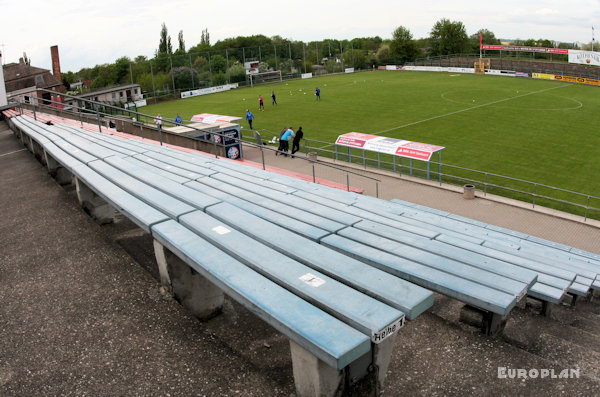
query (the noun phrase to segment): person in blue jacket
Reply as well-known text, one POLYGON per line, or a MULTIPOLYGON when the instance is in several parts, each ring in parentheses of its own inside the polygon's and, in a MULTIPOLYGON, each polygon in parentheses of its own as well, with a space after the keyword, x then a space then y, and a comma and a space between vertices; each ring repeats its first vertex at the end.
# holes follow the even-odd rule
POLYGON ((293 135, 294 135, 293 131, 293 127, 291 127, 282 135, 281 140, 282 146, 281 144, 282 151, 286 157, 288 156, 289 144, 289 140, 292 139, 293 135))
POLYGON ((174 120, 174 121, 176 124, 180 124, 182 123, 182 119, 178 113, 177 115, 174 120))
POLYGON ((245 117, 249 124, 249 128, 252 130, 253 129, 252 122, 254 118, 254 116, 252 112, 247 109, 246 112, 247 112, 245 117))
POLYGON ((320 96, 320 89, 317 87, 315 91, 316 100, 319 101, 320 101, 321 97, 320 96))

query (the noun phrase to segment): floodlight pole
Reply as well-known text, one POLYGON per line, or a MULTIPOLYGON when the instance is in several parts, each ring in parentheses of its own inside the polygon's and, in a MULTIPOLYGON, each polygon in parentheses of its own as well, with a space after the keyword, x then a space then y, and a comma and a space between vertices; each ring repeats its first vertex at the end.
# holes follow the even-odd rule
POLYGON ((305 47, 304 42, 302 42, 303 44, 303 52, 304 68, 304 73, 307 73, 306 68, 306 58, 305 47))

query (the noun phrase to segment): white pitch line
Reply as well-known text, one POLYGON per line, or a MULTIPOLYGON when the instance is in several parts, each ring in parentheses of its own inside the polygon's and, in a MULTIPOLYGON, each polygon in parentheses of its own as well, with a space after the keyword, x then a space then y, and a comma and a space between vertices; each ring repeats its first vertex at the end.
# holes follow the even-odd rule
POLYGON ((437 119, 457 114, 471 110, 504 102, 514 99, 536 94, 560 88, 564 88, 570 85, 565 85, 563 86, 559 86, 537 91, 502 99, 495 101, 483 104, 477 105, 464 109, 432 117, 414 122, 395 127, 377 132, 371 134, 376 135, 399 129, 418 124, 437 119))

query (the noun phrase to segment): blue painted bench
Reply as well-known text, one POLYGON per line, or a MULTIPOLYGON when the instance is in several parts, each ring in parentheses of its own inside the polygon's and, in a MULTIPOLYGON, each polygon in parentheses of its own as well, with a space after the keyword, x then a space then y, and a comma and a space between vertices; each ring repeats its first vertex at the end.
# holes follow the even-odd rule
MULTIPOLYGON (((152 171, 159 169, 146 162, 129 157, 125 152, 111 149, 73 133, 42 127, 45 136, 22 124, 25 134, 35 135, 53 159, 73 173, 79 195, 86 195, 85 189, 92 191, 109 206, 120 211, 145 230, 150 231, 155 239, 155 252, 161 272, 161 279, 179 278, 172 286, 178 288, 185 283, 180 277, 190 277, 189 266, 199 275, 191 284, 202 284, 202 294, 224 291, 289 337, 292 351, 294 375, 299 395, 334 395, 344 383, 344 376, 365 376, 374 365, 377 383, 383 382, 397 330, 404 325, 404 312, 398 309, 406 307, 412 319, 431 305, 433 298, 431 293, 404 281, 382 273, 380 282, 370 287, 355 275, 351 278, 352 265, 362 269, 359 274, 370 274, 375 283, 377 270, 329 251, 329 272, 333 275, 332 262, 348 260, 345 277, 332 278, 305 264, 269 248, 234 230, 224 231, 223 223, 197 209, 208 210, 213 207, 222 216, 234 213, 254 224, 261 219, 189 187, 194 182, 178 175, 173 179, 152 171), (393 286, 384 280, 396 281, 397 292, 405 291, 401 300, 393 294, 393 286), (244 264, 225 254, 222 249, 243 259, 244 264)), ((315 244, 323 257, 328 249, 281 228, 282 233, 301 242, 315 244)), ((216 298, 204 295, 202 309, 218 307, 218 292, 216 298)), ((303 262, 317 262, 325 258, 311 257, 303 262)), ((273 228, 278 227, 261 220, 273 228)))
POLYGON ((404 312, 409 320, 414 319, 433 304, 433 294, 429 291, 384 272, 325 247, 315 242, 309 241, 297 234, 259 218, 227 203, 220 203, 207 209, 207 214, 224 222, 229 227, 237 230, 275 250, 325 274, 357 289, 404 312))
MULTIPOLYGON (((258 192, 264 193, 264 189, 269 185, 256 178, 252 185, 257 193, 248 193, 252 188, 248 183, 256 177, 240 178, 233 178, 232 175, 236 175, 237 171, 225 173, 222 172, 211 175, 211 178, 203 178, 214 187, 219 187, 222 189, 223 183, 218 182, 226 182, 229 190, 238 189, 237 193, 243 197, 245 195, 254 194, 256 202, 264 201, 264 196, 256 196, 258 192), (234 183, 241 187, 233 187, 234 183)), ((478 282, 483 282, 489 285, 499 284, 503 288, 507 289, 507 292, 511 293, 520 298, 526 290, 532 284, 535 276, 530 276, 530 280, 521 280, 522 284, 510 278, 501 279, 491 274, 480 270, 467 267, 460 263, 448 261, 450 263, 463 268, 462 277, 471 277, 475 275, 479 277, 478 282)), ((357 211, 356 208, 351 208, 352 211, 357 212, 364 217, 368 217, 390 225, 397 225, 397 221, 384 219, 365 210, 361 210, 357 211)), ((336 203, 329 199, 324 199, 311 193, 298 192, 299 195, 306 199, 310 199, 323 202, 325 206, 333 207, 336 203)), ((411 231, 417 229, 429 239, 437 237, 438 233, 420 229, 416 226, 406 226, 411 231)), ((290 202, 289 197, 279 194, 285 192, 294 193, 295 189, 282 189, 274 193, 275 197, 280 200, 285 199, 290 202)), ((158 157, 172 164, 187 166, 187 164, 183 164, 177 160, 167 159, 168 155, 162 154, 154 154, 154 158, 158 157)), ((216 166, 214 162, 203 162, 205 165, 221 171, 223 167, 216 166)), ((434 261, 441 259, 434 255, 430 255, 434 261)), ((347 201, 351 203, 355 201, 354 197, 347 201)), ((541 289, 540 294, 547 290, 541 289)), ((196 182, 190 182, 187 184, 196 184, 196 182)), ((289 211, 289 207, 283 207, 289 211)), ((281 201, 279 205, 284 205, 281 201)))
POLYGON ((152 233, 157 243, 157 258, 162 269, 162 277, 177 279, 186 269, 178 270, 178 257, 198 274, 279 331, 290 338, 296 388, 300 395, 333 395, 341 380, 340 371, 371 354, 371 342, 368 336, 360 332, 301 298, 247 266, 232 258, 181 224, 171 220, 152 227, 152 233), (302 379, 310 374, 318 374, 320 379, 302 379), (322 373, 328 368, 318 365, 318 361, 324 362, 332 370, 322 373), (164 248, 176 255, 172 258, 165 252, 164 248), (315 387, 312 393, 303 389, 315 387), (311 356, 317 357, 317 362, 312 361, 311 356))

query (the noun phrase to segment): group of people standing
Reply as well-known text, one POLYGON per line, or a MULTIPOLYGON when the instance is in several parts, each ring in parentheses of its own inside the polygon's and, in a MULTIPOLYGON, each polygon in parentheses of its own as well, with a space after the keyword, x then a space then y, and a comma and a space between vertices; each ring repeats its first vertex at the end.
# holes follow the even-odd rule
MULTIPOLYGON (((281 154, 287 157, 289 149, 289 141, 292 140, 292 147, 291 151, 292 157, 300 148, 300 142, 303 138, 303 132, 300 126, 295 133, 293 127, 286 127, 280 132, 279 145, 276 155, 281 154)), ((246 114, 245 118, 249 124, 249 128, 253 131, 253 121, 255 117, 253 113, 248 109, 246 109, 246 114)), ((259 111, 265 111, 264 103, 264 99, 262 95, 259 95, 259 111)), ((321 97, 321 90, 317 87, 315 90, 315 96, 317 101, 320 101, 321 97)), ((272 106, 277 105, 276 95, 273 90, 271 95, 272 101, 272 106)))
POLYGON ((281 154, 287 157, 289 149, 289 141, 292 140, 292 157, 295 152, 299 151, 300 147, 300 142, 303 137, 302 127, 297 128, 299 129, 295 133, 293 127, 289 126, 291 127, 283 129, 280 134, 279 146, 276 155, 278 155, 281 151, 281 154))

